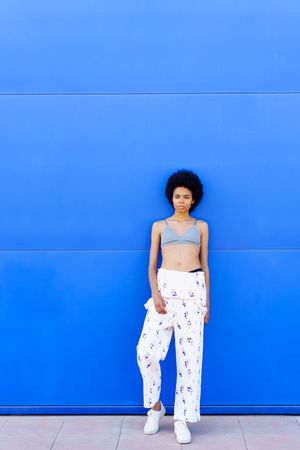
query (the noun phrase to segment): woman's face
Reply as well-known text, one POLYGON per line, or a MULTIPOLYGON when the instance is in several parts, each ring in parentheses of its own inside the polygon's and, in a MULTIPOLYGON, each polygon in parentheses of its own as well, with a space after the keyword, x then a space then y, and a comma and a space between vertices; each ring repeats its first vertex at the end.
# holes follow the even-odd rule
POLYGON ((174 189, 173 193, 173 197, 172 199, 175 210, 182 213, 184 212, 188 212, 191 206, 194 201, 192 197, 192 193, 188 188, 182 187, 178 187, 174 189))

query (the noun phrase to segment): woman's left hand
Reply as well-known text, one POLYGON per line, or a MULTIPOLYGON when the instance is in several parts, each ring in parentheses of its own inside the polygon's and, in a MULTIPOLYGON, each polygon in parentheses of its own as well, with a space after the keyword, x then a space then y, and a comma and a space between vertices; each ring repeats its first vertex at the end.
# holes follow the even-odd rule
POLYGON ((210 310, 208 309, 204 317, 204 323, 207 324, 209 320, 210 316, 210 310))

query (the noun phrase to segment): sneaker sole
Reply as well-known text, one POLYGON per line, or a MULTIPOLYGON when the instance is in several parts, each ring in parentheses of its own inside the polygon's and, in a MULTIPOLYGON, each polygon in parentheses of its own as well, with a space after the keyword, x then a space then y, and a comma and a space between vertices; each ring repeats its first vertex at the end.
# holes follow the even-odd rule
POLYGON ((148 435, 152 435, 157 433, 159 431, 159 427, 158 430, 151 432, 144 431, 144 434, 148 435))
POLYGON ((190 440, 181 440, 177 438, 177 435, 176 438, 177 442, 181 444, 189 443, 192 441, 190 440))

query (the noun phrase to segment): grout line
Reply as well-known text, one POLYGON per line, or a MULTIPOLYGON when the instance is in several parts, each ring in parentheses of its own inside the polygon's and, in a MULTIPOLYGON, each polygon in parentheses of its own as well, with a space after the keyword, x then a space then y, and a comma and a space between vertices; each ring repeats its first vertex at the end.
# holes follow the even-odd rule
POLYGON ((57 433, 51 446, 49 450, 53 449, 53 447, 55 444, 59 435, 60 434, 64 424, 66 420, 66 417, 65 417, 57 433))
POLYGON ((0 430, 0 434, 6 426, 9 420, 10 416, 8 416, 6 420, 3 424, 0 430))
POLYGON ((242 435, 246 450, 248 450, 248 448, 244 433, 241 423, 240 424, 240 420, 241 419, 237 418, 238 423, 241 431, 242 435))
POLYGON ((115 450, 117 450, 119 446, 121 436, 123 425, 124 420, 125 422, 126 417, 124 417, 121 422, 121 423, 118 439, 117 444, 115 450))

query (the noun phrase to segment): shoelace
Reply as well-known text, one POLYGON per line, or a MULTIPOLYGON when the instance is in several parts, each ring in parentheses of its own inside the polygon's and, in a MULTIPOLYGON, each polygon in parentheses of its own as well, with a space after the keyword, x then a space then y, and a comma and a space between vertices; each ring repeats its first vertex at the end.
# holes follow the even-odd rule
POLYGON ((186 421, 179 420, 175 422, 179 424, 179 425, 185 427, 183 428, 187 428, 187 426, 185 422, 186 421))

